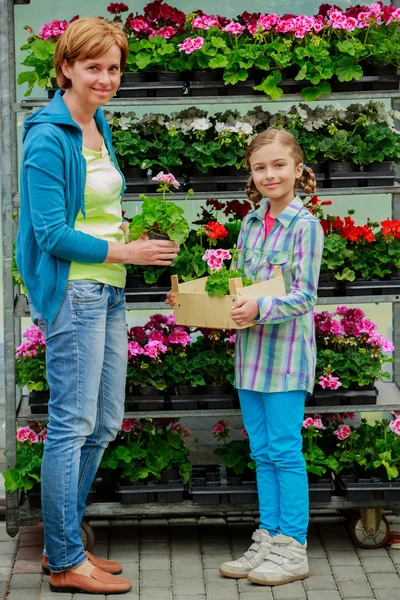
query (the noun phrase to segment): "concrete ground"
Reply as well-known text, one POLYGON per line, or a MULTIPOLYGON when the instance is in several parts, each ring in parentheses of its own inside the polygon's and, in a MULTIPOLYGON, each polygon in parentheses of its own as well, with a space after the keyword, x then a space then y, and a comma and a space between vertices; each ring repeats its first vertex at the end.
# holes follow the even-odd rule
MULTIPOLYGON (((248 547, 251 534, 256 527, 253 519, 202 519, 170 520, 93 522, 96 534, 96 542, 92 553, 121 561, 124 567, 124 574, 133 581, 133 590, 123 596, 127 600, 354 600, 400 600, 400 551, 389 548, 370 550, 355 548, 349 538, 342 521, 333 517, 319 516, 312 519, 308 538, 309 550, 310 576, 307 580, 273 588, 251 584, 245 580, 236 581, 223 578, 218 572, 219 563, 242 554, 248 547)), ((25 527, 18 538, 11 539, 7 536, 4 521, 0 526, 0 598, 10 600, 84 600, 89 596, 81 594, 53 594, 49 588, 49 578, 41 574, 40 568, 43 534, 41 526, 25 527)), ((393 530, 400 530, 400 518, 389 517, 393 530)), ((112 598, 117 596, 95 596, 100 599, 112 598)))

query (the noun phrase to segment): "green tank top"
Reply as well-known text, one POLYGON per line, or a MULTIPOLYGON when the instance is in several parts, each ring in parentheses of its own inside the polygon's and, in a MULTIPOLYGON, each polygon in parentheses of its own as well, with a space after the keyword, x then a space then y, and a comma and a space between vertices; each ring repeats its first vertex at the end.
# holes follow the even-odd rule
MULTIPOLYGON (((85 148, 81 148, 87 166, 84 196, 86 219, 80 210, 75 222, 74 229, 103 240, 125 244, 124 232, 119 228, 122 222, 121 196, 122 180, 118 171, 112 163, 106 147, 103 142, 102 150, 98 152, 85 148)), ((71 262, 69 274, 69 280, 91 280, 121 288, 125 288, 126 270, 123 265, 110 263, 90 264, 71 262)))

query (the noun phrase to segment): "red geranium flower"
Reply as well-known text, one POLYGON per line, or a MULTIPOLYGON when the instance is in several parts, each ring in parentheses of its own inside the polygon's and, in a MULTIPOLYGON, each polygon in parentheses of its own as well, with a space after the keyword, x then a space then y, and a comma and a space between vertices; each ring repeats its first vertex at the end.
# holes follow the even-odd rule
POLYGON ((216 240, 223 240, 228 236, 228 232, 224 225, 217 222, 209 222, 208 225, 204 225, 203 229, 207 232, 206 236, 216 240))
POLYGON ((107 11, 112 14, 118 15, 129 10, 129 8, 126 4, 122 3, 109 3, 111 4, 107 7, 107 11))

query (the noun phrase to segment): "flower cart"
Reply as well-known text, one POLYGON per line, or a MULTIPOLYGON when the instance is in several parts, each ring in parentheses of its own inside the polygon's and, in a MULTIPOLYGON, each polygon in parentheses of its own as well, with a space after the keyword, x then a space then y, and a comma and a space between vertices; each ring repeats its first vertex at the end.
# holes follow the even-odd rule
MULTIPOLYGON (((270 14, 259 15, 254 23, 245 13, 235 21, 206 15, 194 17, 185 32, 181 12, 168 6, 167 22, 160 23, 161 32, 149 41, 151 15, 129 19, 131 43, 135 45, 124 80, 131 90, 129 98, 115 97, 110 106, 117 111, 125 107, 144 106, 157 108, 157 113, 181 104, 188 106, 188 92, 196 95, 197 110, 206 105, 255 104, 256 97, 279 99, 295 104, 289 111, 281 111, 281 105, 269 116, 260 107, 237 114, 229 110, 215 118, 207 114, 182 113, 166 120, 159 114, 140 119, 118 116, 112 127, 119 158, 125 168, 140 169, 129 173, 126 202, 139 201, 139 193, 149 193, 156 187, 152 177, 161 170, 171 171, 184 164, 189 170, 175 177, 181 187, 174 192, 174 200, 184 200, 188 185, 202 183, 204 191, 195 190, 194 200, 212 197, 217 201, 243 197, 243 152, 249 137, 269 125, 289 128, 304 143, 307 164, 320 164, 315 169, 323 197, 383 193, 382 182, 391 183, 383 191, 393 197, 393 220, 400 216, 398 205, 400 198, 390 163, 398 161, 392 111, 383 112, 376 102, 340 110, 332 107, 339 98, 352 101, 393 98, 393 109, 400 96, 397 73, 379 76, 379 66, 398 66, 398 8, 385 5, 384 14, 355 14, 337 9, 314 16, 301 31, 296 31, 302 20, 297 18, 289 22, 270 14), (233 60, 236 42, 240 47, 251 44, 251 51, 268 47, 265 57, 276 57, 267 65, 259 55, 253 59, 262 63, 256 76, 233 60), (349 161, 351 177, 342 175, 326 164, 349 161), (281 47, 286 35, 300 51, 296 60, 281 47), (234 168, 237 188, 228 188, 227 168, 234 168), (161 83, 149 85, 150 72, 160 71, 161 83), (161 73, 166 69, 183 75, 178 82, 161 73), (339 51, 340 36, 351 42, 347 52, 339 51), (217 38, 215 57, 207 53, 212 36, 217 38), (330 70, 326 80, 317 77, 321 64, 330 70), (362 42, 361 54, 352 55, 355 39, 362 42), (386 167, 381 171, 370 170, 371 159, 386 167), (382 49, 389 33, 393 42, 385 54, 382 49), (320 46, 312 48, 310 32, 321 41, 320 46), (321 105, 313 110, 306 102, 318 98, 321 105), (161 88, 168 96, 156 97, 154 88, 161 88), (363 41, 367 32, 372 45, 367 50, 363 41), (365 51, 373 53, 371 61, 363 61, 365 51), (143 151, 143 161, 135 150, 139 145, 143 151), (384 92, 374 89, 375 84, 386 87, 384 92), (312 68, 305 67, 309 54, 312 68), (344 22, 351 36, 339 25, 344 22), (316 139, 318 143, 317 151, 311 147, 316 139), (299 89, 304 101, 299 105, 299 89)), ((12 240, 13 210, 18 207, 17 188, 14 176, 16 157, 5 152, 1 158, 4 277, 7 449, 8 467, 14 466, 16 456, 15 437, 14 324, 18 331, 19 317, 28 315, 25 302, 18 295, 14 310, 14 289, 8 269, 12 262, 12 240)), ((87 518, 94 518, 168 514, 183 515, 221 514, 233 510, 224 497, 221 504, 193 505, 192 501, 119 505, 114 502, 95 502, 87 507, 87 518)), ((54 43, 68 23, 60 21, 43 28, 39 36, 28 30, 29 74, 19 74, 19 80, 31 93, 35 85, 52 88, 51 59, 54 43)), ((369 548, 383 544, 387 530, 381 509, 400 508, 398 500, 376 497, 362 502, 362 518, 354 535, 369 548)), ((320 304, 358 304, 362 302, 393 302, 395 323, 400 317, 399 292, 388 285, 363 297, 357 286, 347 297, 343 291, 320 298, 320 304)), ((46 99, 25 100, 17 105, 14 90, 10 85, 9 60, 0 61, 3 85, 0 104, 5 123, 15 124, 15 113, 46 104, 46 99)), ((18 504, 17 493, 7 494, 7 531, 14 536, 21 525, 38 523, 41 509, 18 504)), ((216 415, 215 408, 183 408, 166 407, 138 412, 126 412, 125 419, 193 417, 200 419, 216 415)), ((382 394, 376 404, 318 406, 306 407, 306 414, 323 414, 348 410, 366 413, 379 410, 399 410, 400 400, 382 403, 382 394)), ((0 0, 0 13, 8 16, 2 30, 2 48, 8 48, 7 56, 14 57, 13 8, 9 0, 0 0)), ((150 293, 148 287, 139 289, 139 303, 128 297, 128 310, 159 310, 166 307, 161 297, 150 293)), ((329 501, 314 501, 311 507, 342 511, 360 509, 360 503, 334 493, 329 501)), ((194 276, 203 277, 196 272, 202 259, 198 248, 194 259, 180 265, 179 280, 185 282, 194 276)), ((22 427, 42 419, 42 414, 33 415, 24 397, 17 416, 22 427)), ((2 127, 2 145, 6 148, 17 148, 14 128, 2 127)), ((234 511, 256 511, 256 506, 247 494, 234 511)), ((187 373, 198 388, 202 388, 198 366, 187 365, 187 373)), ((171 367, 177 362, 171 349, 167 385, 176 386, 171 367)), ((219 415, 222 419, 239 414, 238 408, 219 408, 219 415)), ((394 380, 400 385, 399 365, 394 364, 394 380)), ((242 492, 254 495, 254 489, 243 486, 242 492)), ((197 479, 204 480, 201 464, 197 479)), ((205 475, 206 481, 216 476, 211 472, 205 475)), ((329 449, 324 448, 324 457, 330 456, 329 449)), ((224 478, 228 467, 217 476, 224 478)))

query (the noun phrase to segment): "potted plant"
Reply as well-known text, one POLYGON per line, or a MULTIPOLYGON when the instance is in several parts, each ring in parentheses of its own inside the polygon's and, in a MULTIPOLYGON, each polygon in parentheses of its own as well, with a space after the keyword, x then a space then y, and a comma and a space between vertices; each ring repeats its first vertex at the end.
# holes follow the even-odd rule
POLYGON ((111 129, 113 140, 113 145, 118 162, 128 182, 128 188, 131 180, 140 179, 139 183, 143 191, 144 179, 148 177, 148 172, 153 163, 149 157, 151 144, 148 140, 144 139, 140 131, 135 117, 135 113, 111 113, 107 111, 105 115, 111 129))
POLYGON ((399 456, 400 419, 395 414, 393 420, 389 422, 388 420, 377 421, 372 425, 362 418, 361 425, 357 428, 341 424, 334 433, 337 437, 337 448, 334 454, 338 461, 337 478, 340 486, 344 491, 349 501, 368 501, 376 499, 397 500, 400 496, 400 481, 398 468, 400 463, 399 456))
POLYGON ((309 497, 311 502, 328 502, 334 490, 334 485, 330 471, 337 472, 338 468, 338 463, 334 456, 326 452, 321 442, 327 427, 323 424, 322 420, 319 416, 315 417, 308 416, 303 422, 302 437, 303 435, 303 454, 306 464, 308 476, 309 497))
POLYGON ((117 482, 121 503, 178 502, 183 500, 184 484, 189 481, 191 468, 189 457, 188 441, 191 435, 188 428, 178 423, 176 419, 150 419, 146 420, 130 419, 124 419, 120 433, 105 451, 100 466, 99 474, 110 469, 115 474, 113 479, 117 482))
POLYGON ((32 506, 40 506, 40 486, 41 466, 47 431, 45 423, 38 422, 30 426, 18 427, 16 432, 17 444, 16 464, 11 468, 3 472, 5 487, 7 492, 12 493, 20 489, 30 493, 29 497, 32 506))
POLYGON ((376 325, 366 318, 364 312, 358 308, 350 308, 340 305, 334 313, 325 312, 315 313, 316 340, 317 346, 316 386, 314 390, 314 396, 317 404, 340 404, 340 400, 343 395, 347 403, 363 404, 376 402, 376 391, 374 387, 374 382, 390 376, 383 369, 384 363, 394 361, 384 353, 393 351, 394 346, 376 331, 376 325))
MULTIPOLYGON (((165 174, 161 172, 152 179, 160 184, 157 192, 162 192, 162 198, 150 198, 142 194, 141 198, 143 202, 141 214, 134 216, 129 226, 130 234, 132 240, 138 240, 143 234, 147 233, 151 239, 168 239, 177 244, 181 244, 187 239, 189 232, 189 226, 183 215, 185 210, 178 206, 173 202, 166 201, 165 196, 167 192, 172 193, 169 187, 174 186, 177 190, 180 186, 179 183, 171 173, 165 174)), ((193 190, 189 190, 185 199, 185 203, 189 196, 193 194, 193 190)))
POLYGON ((47 413, 48 409, 49 393, 49 387, 46 378, 46 346, 44 338, 38 326, 33 325, 24 332, 22 337, 26 340, 16 348, 16 359, 15 363, 16 375, 16 385, 22 388, 26 386, 29 392, 29 403, 33 414, 47 413))

